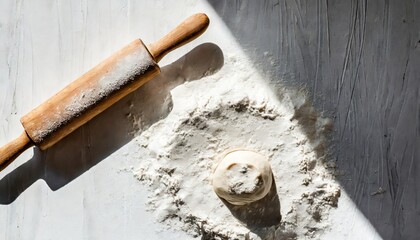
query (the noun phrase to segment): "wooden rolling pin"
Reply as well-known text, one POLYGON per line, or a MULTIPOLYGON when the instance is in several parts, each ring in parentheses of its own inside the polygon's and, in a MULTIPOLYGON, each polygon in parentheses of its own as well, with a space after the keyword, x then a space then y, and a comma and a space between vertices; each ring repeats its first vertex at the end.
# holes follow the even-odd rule
POLYGON ((209 19, 204 13, 192 15, 160 40, 146 47, 140 39, 134 41, 71 83, 66 87, 48 100, 20 119, 25 131, 16 139, 0 148, 0 172, 24 151, 34 145, 43 150, 47 149, 109 107, 150 80, 161 71, 157 64, 166 54, 200 36, 207 28, 209 24, 209 19))

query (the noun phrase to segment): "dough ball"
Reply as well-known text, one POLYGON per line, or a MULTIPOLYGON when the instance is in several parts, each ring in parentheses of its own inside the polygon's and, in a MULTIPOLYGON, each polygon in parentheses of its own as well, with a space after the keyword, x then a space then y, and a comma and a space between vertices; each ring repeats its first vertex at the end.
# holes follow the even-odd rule
POLYGON ((262 199, 270 190, 272 183, 272 171, 268 159, 264 156, 256 152, 248 150, 236 150, 223 155, 213 173, 213 188, 216 194, 230 203, 236 205, 244 205, 262 199))

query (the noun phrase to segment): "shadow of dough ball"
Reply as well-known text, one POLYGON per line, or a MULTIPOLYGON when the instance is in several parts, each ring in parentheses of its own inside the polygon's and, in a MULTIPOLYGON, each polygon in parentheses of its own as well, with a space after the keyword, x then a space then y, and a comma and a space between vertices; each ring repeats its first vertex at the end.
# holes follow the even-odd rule
POLYGON ((215 193, 221 198, 234 205, 243 205, 251 203, 261 199, 269 193, 272 183, 272 173, 270 165, 266 157, 254 151, 248 150, 236 150, 229 152, 222 157, 215 168, 212 182, 215 193))

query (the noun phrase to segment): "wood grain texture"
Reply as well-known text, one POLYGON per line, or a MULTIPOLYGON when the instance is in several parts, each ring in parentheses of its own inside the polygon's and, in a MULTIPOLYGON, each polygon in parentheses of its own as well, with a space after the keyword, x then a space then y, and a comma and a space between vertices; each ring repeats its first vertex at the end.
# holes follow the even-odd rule
POLYGON ((155 61, 158 62, 167 54, 177 48, 182 46, 200 36, 207 28, 210 22, 210 21, 206 14, 202 13, 198 13, 191 16, 158 41, 148 46, 148 48, 155 61))
POLYGON ((274 85, 280 82, 293 86, 304 86, 309 90, 311 97, 317 108, 334 120, 334 152, 333 157, 340 172, 339 179, 343 188, 384 239, 417 239, 420 234, 419 224, 420 220, 420 91, 420 14, 420 1, 410 0, 371 1, 361 0, 342 1, 266 0, 261 2, 249 1, 226 1, 208 0, 247 52, 256 65, 260 66, 263 73, 271 78, 270 83, 274 85))
POLYGON ((24 131, 19 137, 5 145, 0 148, 0 171, 7 167, 10 163, 11 163, 24 151, 30 147, 34 145, 33 144, 27 135, 24 131))

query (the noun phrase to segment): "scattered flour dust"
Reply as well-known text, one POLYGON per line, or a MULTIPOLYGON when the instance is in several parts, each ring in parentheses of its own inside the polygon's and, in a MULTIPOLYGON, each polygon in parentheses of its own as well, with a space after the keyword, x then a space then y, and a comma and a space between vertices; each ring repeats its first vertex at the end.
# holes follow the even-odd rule
POLYGON ((301 89, 293 91, 282 87, 268 88, 261 77, 247 60, 234 55, 226 57, 223 68, 215 74, 205 76, 199 80, 185 83, 172 90, 173 108, 169 115, 143 131, 135 139, 138 147, 135 153, 139 160, 134 172, 137 179, 150 188, 148 208, 164 226, 177 230, 181 229, 195 237, 206 239, 316 239, 329 229, 328 212, 337 206, 340 195, 340 187, 334 180, 334 164, 326 156, 326 135, 331 129, 331 122, 314 111, 301 89), (276 189, 281 208, 281 221, 272 226, 259 227, 247 226, 235 218, 229 209, 213 191, 211 180, 214 163, 219 155, 225 151, 234 148, 252 149, 268 157, 273 171, 276 189))

